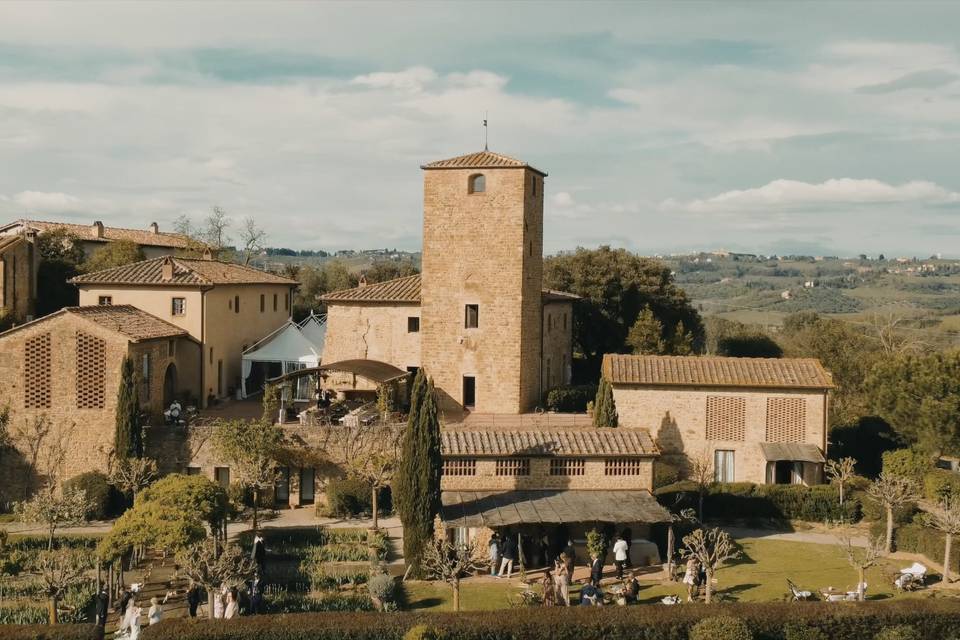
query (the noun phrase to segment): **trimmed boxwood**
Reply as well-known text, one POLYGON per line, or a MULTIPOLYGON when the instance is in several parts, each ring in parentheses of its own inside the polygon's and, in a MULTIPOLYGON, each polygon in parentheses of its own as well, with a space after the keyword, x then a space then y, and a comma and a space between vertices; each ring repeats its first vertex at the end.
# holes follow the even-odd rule
MULTIPOLYGON (((909 524, 896 527, 894 531, 894 546, 896 551, 921 554, 934 563, 938 564, 942 563, 945 549, 945 535, 937 530, 916 524, 909 524)), ((954 551, 951 555, 951 573, 955 575, 960 574, 960 555, 954 545, 954 551)))
MULTIPOLYGON (((839 493, 837 487, 830 485, 767 485, 747 483, 714 483, 709 486, 704 502, 704 508, 708 519, 721 516, 726 519, 761 518, 818 522, 843 519, 848 522, 857 522, 861 517, 861 502, 854 496, 847 495, 842 509, 839 504, 839 493)), ((698 488, 693 482, 683 481, 657 489, 655 493, 662 505, 675 510, 698 507, 698 488)))
POLYGON ((145 640, 400 640, 412 627, 421 624, 437 629, 445 640, 605 640, 628 637, 637 640, 686 640, 690 629, 703 618, 729 616, 745 621, 756 640, 784 640, 784 628, 789 625, 802 625, 819 630, 833 640, 863 640, 872 638, 885 628, 903 624, 918 626, 930 638, 950 638, 960 624, 960 608, 954 600, 911 600, 907 601, 853 603, 777 603, 716 605, 688 604, 672 607, 663 606, 543 608, 513 609, 506 616, 504 611, 470 612, 457 614, 404 612, 390 615, 353 613, 299 614, 254 616, 230 620, 170 619, 142 631, 145 640))
POLYGON ((597 385, 564 385, 550 389, 546 396, 546 406, 549 411, 564 413, 583 413, 587 411, 587 404, 595 399, 597 392, 597 385))
POLYGON ((84 489, 89 506, 87 512, 87 517, 92 520, 101 520, 120 513, 123 497, 109 483, 106 475, 98 471, 91 471, 72 477, 64 482, 64 488, 84 489))
POLYGON ((103 640, 103 633, 100 627, 90 624, 81 625, 6 625, 0 626, 0 640, 103 640))

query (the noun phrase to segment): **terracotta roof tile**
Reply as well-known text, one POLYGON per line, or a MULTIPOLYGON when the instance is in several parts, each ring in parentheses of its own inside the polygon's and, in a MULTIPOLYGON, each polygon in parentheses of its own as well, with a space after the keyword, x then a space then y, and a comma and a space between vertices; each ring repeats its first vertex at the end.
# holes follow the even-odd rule
POLYGON ((596 457, 619 456, 647 456, 658 455, 658 450, 646 429, 595 429, 591 428, 550 431, 528 430, 507 431, 491 430, 445 430, 441 432, 441 448, 443 455, 452 456, 575 456, 596 457))
POLYGON ((511 157, 485 150, 448 159, 436 161, 421 165, 421 169, 481 169, 520 168, 527 168, 544 176, 548 174, 526 163, 511 157))
MULTIPOLYGON (((418 274, 395 279, 328 293, 320 297, 322 301, 336 303, 404 303, 419 304, 421 300, 421 276, 418 274)), ((580 298, 574 294, 550 290, 543 290, 543 302, 571 302, 580 298)))
POLYGON ((108 329, 114 330, 125 335, 134 340, 145 340, 183 336, 187 335, 187 331, 152 315, 131 305, 98 305, 94 306, 68 307, 65 311, 94 322, 108 329))
POLYGON ((103 237, 98 237, 93 234, 93 225, 32 220, 21 220, 17 223, 40 232, 50 231, 61 228, 85 241, 98 242, 108 242, 118 240, 129 240, 144 246, 151 246, 186 249, 196 245, 189 237, 181 234, 166 232, 154 233, 150 230, 133 229, 103 226, 103 237))
POLYGON ((25 240, 24 236, 18 235, 12 235, 10 236, 0 236, 0 251, 3 251, 11 247, 16 245, 25 240))
POLYGON ((741 387, 828 389, 833 387, 832 377, 816 359, 801 359, 745 358, 694 356, 660 356, 605 354, 603 361, 603 376, 615 385, 741 387))
POLYGON ((172 257, 167 256, 86 274, 75 277, 69 281, 78 285, 92 284, 139 284, 185 286, 209 286, 223 284, 280 284, 297 285, 296 281, 247 266, 213 260, 172 257), (163 280, 163 266, 166 260, 173 264, 173 277, 167 280, 163 280))

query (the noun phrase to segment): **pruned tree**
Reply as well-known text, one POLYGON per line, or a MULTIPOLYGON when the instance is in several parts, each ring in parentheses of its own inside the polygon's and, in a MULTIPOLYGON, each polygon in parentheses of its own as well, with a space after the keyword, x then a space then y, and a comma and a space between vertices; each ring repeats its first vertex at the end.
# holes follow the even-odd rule
POLYGON ((828 460, 825 465, 824 470, 830 481, 838 486, 839 494, 839 503, 842 508, 845 496, 845 486, 854 475, 855 471, 856 459, 850 457, 846 457, 839 460, 828 460))
POLYGON ((851 536, 840 536, 839 544, 848 562, 857 572, 858 577, 857 590, 857 597, 859 601, 864 601, 865 576, 866 570, 874 566, 884 555, 883 548, 884 542, 882 537, 868 538, 866 546, 859 546, 854 544, 851 536))
POLYGON ((920 496, 916 483, 911 479, 881 471, 879 476, 868 489, 868 495, 879 502, 884 507, 886 514, 886 533, 884 550, 886 554, 892 553, 892 548, 894 524, 894 512, 912 502, 919 500, 920 496))
POLYGON ((64 489, 61 495, 57 495, 53 490, 38 491, 30 500, 15 503, 15 512, 22 522, 42 524, 46 529, 48 536, 48 549, 52 550, 56 530, 61 527, 79 525, 86 521, 89 506, 85 490, 69 487, 64 489))
POLYGON ((393 477, 398 465, 401 439, 403 431, 394 425, 378 422, 366 424, 359 421, 355 424, 330 427, 329 436, 324 446, 324 453, 328 458, 344 468, 348 474, 361 479, 371 486, 372 512, 372 528, 378 529, 378 492, 389 484, 393 477))
POLYGON ((26 483, 26 496, 33 490, 44 487, 51 492, 60 482, 67 456, 72 446, 72 438, 75 425, 57 428, 44 413, 31 419, 25 419, 23 423, 14 429, 12 440, 24 454, 31 472, 36 477, 40 479, 40 488, 30 482, 26 483))
POLYGON ((447 583, 453 590, 453 607, 455 612, 459 612, 461 608, 461 596, 460 592, 461 580, 471 572, 480 570, 484 565, 485 561, 478 547, 474 541, 464 544, 453 544, 444 539, 434 539, 424 547, 421 559, 422 567, 431 577, 447 583))
POLYGON ((730 535, 719 528, 700 528, 687 535, 682 540, 684 547, 680 552, 683 558, 694 557, 706 573, 705 596, 705 601, 708 605, 712 601, 713 585, 713 579, 717 570, 723 566, 727 561, 737 559, 742 555, 730 535))
POLYGON ((928 505, 923 509, 926 511, 925 524, 943 533, 945 537, 943 568, 943 580, 945 584, 951 582, 951 561, 953 537, 960 535, 960 496, 952 495, 945 496, 937 505, 928 505))
POLYGON ((88 579, 87 574, 93 566, 93 559, 89 550, 82 548, 69 548, 65 547, 52 550, 41 551, 35 555, 29 566, 29 571, 37 575, 48 598, 48 623, 52 625, 58 624, 58 603, 70 587, 84 582, 88 579))
POLYGON ((256 568, 251 558, 233 543, 222 544, 215 538, 209 537, 204 540, 191 545, 181 550, 176 557, 183 574, 204 588, 208 595, 209 617, 213 617, 213 599, 217 590, 223 585, 238 584, 254 576, 256 568))
POLYGON ((279 480, 280 474, 277 463, 284 440, 284 433, 280 425, 265 416, 260 421, 237 420, 216 422, 213 431, 213 444, 218 454, 235 472, 239 483, 251 490, 252 528, 257 531, 259 524, 259 509, 261 493, 265 490, 272 489, 279 480))
POLYGON ((158 469, 155 461, 149 458, 138 458, 132 457, 115 460, 109 475, 109 482, 121 492, 129 495, 135 500, 138 492, 152 484, 158 478, 158 469))
POLYGON ((253 217, 246 217, 243 222, 243 226, 240 232, 240 242, 244 259, 244 265, 248 264, 253 256, 263 250, 267 235, 265 230, 257 225, 253 217))
POLYGON ((689 476, 693 482, 697 485, 698 495, 698 509, 697 513, 700 521, 704 521, 704 503, 705 497, 714 479, 714 470, 712 462, 707 451, 703 451, 700 455, 691 458, 689 476))

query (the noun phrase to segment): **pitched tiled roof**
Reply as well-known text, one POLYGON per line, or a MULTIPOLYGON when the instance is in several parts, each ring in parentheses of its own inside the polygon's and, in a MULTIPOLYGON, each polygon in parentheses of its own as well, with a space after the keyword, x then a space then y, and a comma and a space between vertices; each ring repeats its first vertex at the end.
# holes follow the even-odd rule
POLYGON ((209 286, 223 284, 281 284, 296 285, 296 281, 247 266, 213 260, 172 257, 167 256, 138 262, 127 265, 81 275, 69 280, 76 284, 139 284, 185 286, 209 286), (167 280, 163 280, 163 264, 169 260, 173 266, 173 277, 167 280))
POLYGON ((573 429, 553 431, 527 430, 506 431, 488 430, 445 430, 441 432, 441 452, 447 456, 513 456, 518 455, 541 456, 647 456, 658 455, 658 450, 646 429, 573 429))
POLYGON ((682 356, 661 356, 606 354, 603 360, 603 376, 613 384, 662 386, 699 386, 828 389, 834 386, 830 375, 816 359, 791 359, 682 356))
POLYGON ((490 169, 513 168, 528 168, 546 177, 546 173, 522 161, 500 154, 485 150, 485 151, 472 153, 444 160, 436 161, 421 165, 421 169, 490 169))
MULTIPOLYGON (((414 275, 329 293, 321 296, 321 301, 336 303, 404 303, 419 304, 421 300, 421 275, 414 275)), ((580 298, 574 294, 549 290, 543 290, 543 302, 573 301, 580 298)))
POLYGON ((322 301, 345 302, 390 302, 419 304, 420 300, 421 280, 420 274, 405 277, 328 293, 321 297, 322 301))
POLYGON ((187 331, 152 315, 131 305, 97 305, 95 306, 67 307, 64 311, 92 321, 104 327, 122 333, 135 341, 182 336, 187 335, 187 331))
POLYGON ((29 220, 21 220, 3 228, 8 228, 18 224, 35 230, 41 233, 61 228, 85 241, 100 242, 108 242, 118 240, 130 240, 140 245, 184 249, 197 245, 189 237, 181 234, 165 232, 155 233, 151 230, 133 229, 103 226, 103 237, 97 237, 93 231, 93 225, 70 223, 29 220))
POLYGON ((23 236, 19 235, 13 235, 9 236, 0 236, 0 251, 5 250, 15 245, 24 240, 23 236))

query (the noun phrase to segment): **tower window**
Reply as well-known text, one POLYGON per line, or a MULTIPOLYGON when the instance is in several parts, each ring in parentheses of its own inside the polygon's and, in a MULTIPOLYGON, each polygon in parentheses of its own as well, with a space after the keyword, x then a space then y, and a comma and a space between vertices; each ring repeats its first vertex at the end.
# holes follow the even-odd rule
POLYGON ((465 306, 465 328, 478 328, 479 305, 475 304, 469 304, 465 306))
POLYGON ((532 183, 532 195, 535 196, 537 195, 537 183, 536 176, 532 176, 531 185, 532 183))
POLYGON ((234 312, 239 314, 240 310, 240 303, 239 296, 235 296, 234 299, 234 312))
POLYGON ((415 333, 419 332, 420 328, 420 318, 416 316, 411 316, 407 318, 407 329, 408 333, 415 333))
POLYGON ((265 294, 260 294, 260 311, 261 313, 265 312, 266 305, 265 302, 265 294))
POLYGON ((468 183, 468 193, 481 193, 485 192, 485 176, 482 174, 476 174, 471 176, 470 177, 468 183))

